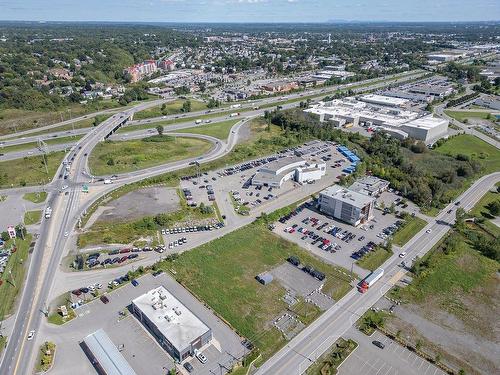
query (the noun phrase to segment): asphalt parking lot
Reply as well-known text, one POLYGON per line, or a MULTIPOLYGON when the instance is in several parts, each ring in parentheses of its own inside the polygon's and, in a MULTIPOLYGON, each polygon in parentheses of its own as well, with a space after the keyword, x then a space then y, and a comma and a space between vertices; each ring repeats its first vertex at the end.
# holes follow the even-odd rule
POLYGON ((54 368, 50 371, 56 374, 79 373, 92 373, 92 367, 78 344, 84 337, 100 328, 104 329, 115 345, 124 345, 123 355, 138 374, 165 374, 166 370, 173 367, 173 360, 158 344, 142 325, 132 315, 124 316, 120 313, 128 312, 127 307, 133 299, 158 286, 162 285, 212 329, 214 339, 210 345, 202 349, 209 361, 203 366, 197 359, 188 358, 195 370, 191 374, 198 375, 220 374, 224 367, 231 368, 236 358, 240 358, 246 353, 239 336, 235 333, 206 307, 172 278, 164 273, 155 277, 149 274, 137 279, 140 284, 136 287, 128 284, 106 294, 110 300, 106 305, 97 299, 76 309, 77 318, 61 326, 50 326, 47 333, 47 337, 57 343, 65 344, 59 345, 54 368))
POLYGON ((293 216, 284 224, 277 221, 274 232, 288 240, 296 243, 307 250, 324 259, 331 263, 341 266, 348 270, 352 267, 353 271, 363 278, 370 272, 363 269, 356 265, 354 260, 351 256, 353 252, 358 250, 369 242, 381 243, 382 239, 376 236, 384 229, 397 221, 394 215, 389 214, 383 215, 381 211, 375 210, 374 215, 374 219, 368 223, 358 227, 354 227, 348 224, 335 219, 330 219, 318 211, 307 207, 295 216, 293 216), (332 245, 337 244, 335 251, 326 251, 319 248, 320 243, 313 245, 313 240, 309 237, 303 240, 304 233, 299 232, 300 228, 313 232, 329 240, 332 245), (338 232, 342 233, 346 230, 357 236, 349 242, 344 241, 329 234, 323 231, 333 225, 342 229, 338 232), (315 224, 312 221, 307 224, 302 222, 309 217, 313 217, 321 221, 315 224), (292 234, 284 230, 293 226, 296 225, 292 234), (318 230, 317 228, 326 222, 327 224, 324 229, 318 230), (372 230, 369 226, 373 226, 372 230))
POLYGON ((443 375, 445 374, 442 370, 418 356, 412 352, 377 331, 370 337, 365 335, 352 326, 343 337, 350 338, 357 342, 359 346, 355 350, 340 367, 338 373, 340 375, 443 375), (380 341, 385 345, 385 349, 380 349, 371 343, 375 340, 380 341))

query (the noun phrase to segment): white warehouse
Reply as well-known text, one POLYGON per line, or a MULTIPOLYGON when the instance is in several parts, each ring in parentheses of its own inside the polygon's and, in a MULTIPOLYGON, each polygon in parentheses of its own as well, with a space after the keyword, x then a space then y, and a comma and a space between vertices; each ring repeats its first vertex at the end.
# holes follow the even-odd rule
POLYGON ((448 128, 448 121, 440 118, 435 118, 431 115, 422 115, 416 112, 400 108, 404 103, 403 101, 378 95, 373 95, 359 99, 348 98, 326 102, 321 102, 305 111, 318 117, 319 121, 327 123, 336 127, 357 126, 361 126, 377 130, 384 131, 397 138, 402 139, 409 137, 429 143, 430 143, 446 135, 448 128), (372 104, 376 102, 381 104, 372 104))
POLYGON ((321 179, 326 173, 326 164, 312 159, 308 161, 300 157, 287 157, 272 162, 258 169, 256 174, 252 177, 252 185, 259 186, 266 186, 280 188, 286 181, 291 180, 301 183, 309 181, 315 181, 321 179))

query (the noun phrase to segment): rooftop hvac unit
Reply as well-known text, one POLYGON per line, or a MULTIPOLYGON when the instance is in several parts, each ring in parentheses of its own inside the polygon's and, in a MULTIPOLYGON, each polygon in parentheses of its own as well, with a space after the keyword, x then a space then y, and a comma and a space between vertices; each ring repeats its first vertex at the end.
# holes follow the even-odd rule
POLYGON ((164 317, 167 322, 171 322, 171 319, 169 315, 165 315, 164 317))

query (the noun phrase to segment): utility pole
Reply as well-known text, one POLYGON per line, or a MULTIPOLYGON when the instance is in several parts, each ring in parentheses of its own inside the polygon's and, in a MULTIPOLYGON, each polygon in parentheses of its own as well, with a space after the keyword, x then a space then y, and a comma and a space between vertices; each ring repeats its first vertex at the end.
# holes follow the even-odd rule
POLYGON ((39 139, 37 139, 37 146, 40 151, 42 151, 42 156, 46 172, 48 175, 48 168, 47 163, 46 156, 48 152, 48 146, 43 140, 39 139))

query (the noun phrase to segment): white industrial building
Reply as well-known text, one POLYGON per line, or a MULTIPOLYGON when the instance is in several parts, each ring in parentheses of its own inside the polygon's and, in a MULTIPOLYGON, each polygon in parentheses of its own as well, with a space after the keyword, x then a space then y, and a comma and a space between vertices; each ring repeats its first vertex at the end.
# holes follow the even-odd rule
MULTIPOLYGON (((431 115, 421 115, 420 113, 400 108, 394 105, 390 107, 390 103, 396 104, 395 98, 382 99, 384 96, 377 95, 374 100, 372 96, 370 101, 384 102, 384 105, 378 105, 354 98, 348 98, 319 103, 304 111, 317 116, 319 121, 327 123, 336 127, 357 126, 361 126, 369 128, 373 130, 382 130, 397 138, 402 139, 410 137, 427 142, 433 141, 445 135, 448 129, 448 121, 440 118, 435 118, 431 115)), ((403 103, 398 100, 398 104, 403 103)))
POLYGON ((359 100, 368 103, 382 106, 395 107, 402 107, 408 104, 409 100, 402 98, 393 97, 381 95, 373 94, 369 94, 365 95, 359 96, 359 100))
POLYGON ((334 185, 320 192, 318 202, 318 207, 320 211, 337 219, 341 220, 354 226, 370 221, 373 217, 373 214, 375 198, 337 185, 334 185))
POLYGON ((194 354, 194 349, 199 349, 212 341, 212 333, 211 329, 170 293, 162 285, 140 296, 132 301, 132 308, 135 315, 146 327, 164 349, 176 360, 181 361, 194 354))
POLYGON ((303 158, 294 156, 279 159, 269 163, 258 169, 256 173, 252 178, 252 185, 259 186, 266 186, 280 188, 286 181, 291 180, 301 183, 318 180, 326 174, 326 163, 315 160, 316 159, 307 160, 303 158))

